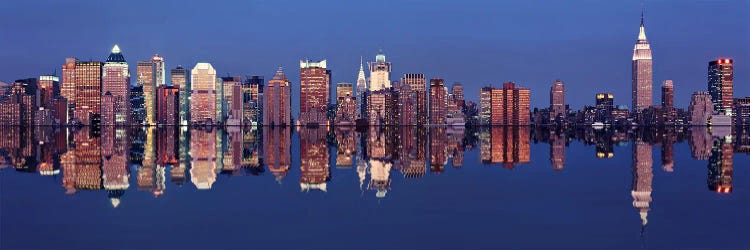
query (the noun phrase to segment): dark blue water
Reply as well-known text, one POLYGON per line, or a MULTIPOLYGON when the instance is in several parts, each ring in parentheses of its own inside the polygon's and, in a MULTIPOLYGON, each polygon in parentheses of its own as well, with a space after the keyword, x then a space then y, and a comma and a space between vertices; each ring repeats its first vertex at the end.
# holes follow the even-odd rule
POLYGON ((736 129, 647 129, 625 130, 502 128, 461 130, 441 128, 387 128, 358 132, 351 129, 240 129, 134 128, 68 129, 0 127, 0 248, 477 248, 750 248, 746 226, 750 219, 750 138, 747 131, 736 129))

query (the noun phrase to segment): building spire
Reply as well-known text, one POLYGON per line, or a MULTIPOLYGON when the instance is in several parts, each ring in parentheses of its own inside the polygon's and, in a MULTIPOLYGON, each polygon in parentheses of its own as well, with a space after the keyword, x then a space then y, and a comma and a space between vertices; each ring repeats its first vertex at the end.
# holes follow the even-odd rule
POLYGON ((646 39, 644 23, 644 12, 642 8, 641 18, 640 29, 638 37, 639 42, 640 41, 645 41, 648 39, 646 39))

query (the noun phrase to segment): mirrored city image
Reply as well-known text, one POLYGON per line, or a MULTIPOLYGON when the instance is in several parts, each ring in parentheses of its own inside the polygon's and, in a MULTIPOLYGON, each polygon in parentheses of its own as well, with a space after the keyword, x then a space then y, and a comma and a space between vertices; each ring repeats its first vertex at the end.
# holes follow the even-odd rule
POLYGON ((0 249, 698 249, 750 249, 746 225, 750 218, 750 66, 750 4, 742 0, 704 1, 473 0, 389 1, 158 1, 10 0, 2 3, 0 38, 0 249))

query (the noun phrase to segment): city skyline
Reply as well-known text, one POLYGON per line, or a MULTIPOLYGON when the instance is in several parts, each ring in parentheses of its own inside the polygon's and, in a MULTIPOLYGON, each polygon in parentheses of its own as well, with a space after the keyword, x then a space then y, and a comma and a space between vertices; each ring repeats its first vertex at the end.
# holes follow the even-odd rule
MULTIPOLYGON (((60 43, 44 46, 32 41, 23 45, 10 41, 0 42, 16 50, 2 52, 7 59, 0 63, 0 80, 8 82, 24 77, 49 74, 61 63, 59 58, 76 57, 82 60, 103 60, 113 44, 118 44, 131 64, 131 82, 135 81, 134 62, 146 59, 157 53, 165 58, 165 69, 172 69, 179 65, 188 68, 200 61, 210 62, 216 67, 218 75, 260 75, 268 79, 279 65, 291 69, 297 60, 306 56, 314 58, 326 58, 333 71, 332 82, 355 82, 359 57, 363 56, 365 62, 374 61, 374 56, 381 48, 393 65, 390 81, 405 73, 420 72, 427 78, 443 78, 447 83, 462 82, 466 90, 466 99, 478 102, 479 88, 489 84, 499 87, 504 81, 512 81, 531 89, 531 107, 546 107, 549 83, 557 79, 564 80, 567 89, 581 95, 568 97, 571 108, 577 109, 589 104, 589 97, 601 92, 614 93, 618 105, 630 103, 629 67, 622 64, 637 35, 641 8, 638 4, 621 2, 607 3, 589 2, 580 8, 574 8, 576 4, 548 3, 549 7, 535 11, 525 4, 508 2, 497 3, 469 2, 464 11, 485 7, 505 7, 533 17, 550 12, 546 8, 556 7, 565 12, 582 16, 569 20, 561 20, 559 29, 549 29, 550 21, 536 21, 525 25, 531 31, 523 31, 515 27, 500 26, 490 29, 487 24, 461 32, 468 19, 452 18, 433 25, 422 23, 411 24, 393 31, 383 30, 394 26, 390 22, 373 27, 389 37, 402 33, 406 28, 416 29, 417 33, 401 39, 389 38, 365 39, 355 42, 349 38, 339 41, 345 46, 324 46, 325 42, 299 46, 286 46, 287 42, 269 47, 265 43, 237 48, 242 42, 207 47, 204 51, 194 51, 190 45, 205 45, 205 41, 189 39, 181 44, 169 43, 170 38, 162 38, 147 46, 142 42, 132 40, 138 36, 117 35, 101 31, 95 24, 82 24, 82 30, 95 30, 86 36, 102 36, 73 43, 60 43), (448 36, 438 40, 428 39, 442 33, 435 29, 445 23, 443 31, 466 37, 475 37, 462 45, 435 50, 445 44, 464 40, 448 36), (595 69, 572 68, 563 65, 595 61, 595 69), (17 53, 44 53, 31 62, 17 53), (415 41, 427 41, 425 48, 412 48, 415 41), (596 8, 612 15, 603 17, 590 9, 596 8), (603 22, 588 22, 585 18, 603 18, 603 22), (234 61, 246 55, 251 56, 240 64, 234 61), (523 66, 545 62, 531 70, 523 66), (498 32, 476 33, 482 28, 498 32), (493 40, 504 39, 491 47, 493 40), (499 60, 493 60, 488 57, 494 55, 499 60), (227 49, 233 49, 231 54, 226 53, 227 49), (570 60, 562 65, 560 60, 570 60)), ((723 58, 734 58, 736 72, 747 71, 748 49, 741 44, 747 44, 747 18, 739 15, 749 7, 741 2, 699 3, 678 3, 646 2, 645 15, 649 41, 654 48, 654 84, 670 78, 674 81, 675 103, 676 107, 687 107, 692 92, 705 89, 705 62, 723 58), (712 39, 696 31, 722 26, 724 39, 712 39), (686 29, 670 29, 667 23, 680 22, 686 29), (686 11, 678 14, 667 11, 675 5, 686 11), (710 18, 720 12, 722 19, 710 18)), ((424 8, 426 13, 408 18, 415 18, 450 7, 450 3, 439 2, 430 7, 403 2, 395 12, 424 8)), ((735 76, 735 97, 746 96, 750 87, 743 85, 747 78, 743 73, 735 76)), ((38 20, 25 30, 13 26, 10 31, 20 34, 41 32, 46 28, 38 20)), ((507 17, 491 17, 481 10, 476 18, 495 23, 507 17)), ((299 93, 298 77, 291 74, 292 93, 299 93)), ((299 99, 292 98, 293 115, 299 113, 299 99)), ((215 28, 219 30, 235 27, 238 23, 229 22, 215 28)), ((250 7, 259 9, 257 14, 263 15, 262 9, 268 6, 249 3, 250 7)), ((654 103, 658 103, 659 86, 655 86, 652 96, 654 103)), ((10 9, 25 7, 23 3, 11 3, 10 9)), ((98 10, 104 6, 87 6, 83 4, 82 8, 98 10)), ((329 42, 317 35, 310 38, 329 42)), ((339 3, 343 8, 354 3, 339 3)), ((291 24, 281 22, 280 26, 287 27, 291 24)), ((112 7, 128 8, 114 3, 112 7)), ((154 32, 155 27, 149 27, 147 32, 154 32)), ((40 12, 51 12, 45 8, 40 8, 40 12)), ((169 2, 156 4, 171 6, 169 2)))

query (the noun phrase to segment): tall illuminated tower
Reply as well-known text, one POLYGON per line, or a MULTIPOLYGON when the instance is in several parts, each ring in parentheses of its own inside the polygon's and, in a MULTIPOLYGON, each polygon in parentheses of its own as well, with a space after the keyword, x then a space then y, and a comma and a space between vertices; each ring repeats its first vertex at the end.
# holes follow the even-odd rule
POLYGON ((290 88, 291 82, 289 81, 281 68, 279 68, 273 78, 268 82, 263 91, 264 92, 262 118, 263 125, 278 126, 282 126, 291 125, 291 92, 290 88))
POLYGON ((300 62, 300 110, 299 123, 303 125, 312 124, 327 125, 327 108, 330 101, 330 90, 331 72, 327 68, 326 59, 318 62, 306 60, 300 62))
POLYGON ((634 47, 632 61, 632 104, 631 108, 633 112, 639 112, 652 105, 652 88, 653 82, 652 55, 649 42, 647 41, 644 24, 644 17, 642 13, 641 18, 640 30, 637 41, 634 47))
POLYGON ((191 123, 214 123, 216 118, 216 94, 217 96, 216 88, 217 82, 216 71, 210 63, 197 63, 191 72, 191 92, 190 109, 191 123))
POLYGON ((137 63, 137 84, 143 86, 144 106, 146 114, 146 119, 145 123, 149 125, 154 125, 156 118, 156 87, 165 85, 165 70, 164 59, 157 54, 152 57, 150 61, 142 61, 137 63))
POLYGON ((390 74, 392 66, 391 67, 391 62, 387 62, 384 54, 380 53, 376 55, 376 62, 369 62, 368 64, 370 71, 370 77, 369 90, 374 91, 384 89, 388 89, 391 87, 390 74))
POLYGON ((558 79, 553 84, 550 89, 550 120, 553 121, 560 115, 564 115, 565 111, 565 92, 564 83, 558 79))
POLYGON ((128 65, 123 56, 118 45, 114 45, 109 56, 104 64, 102 71, 102 94, 110 93, 112 97, 111 100, 112 103, 106 105, 111 105, 114 119, 111 121, 105 121, 108 119, 103 119, 103 123, 109 125, 130 125, 130 119, 131 110, 130 105, 130 74, 128 65))
POLYGON ((100 118, 100 114, 102 79, 102 69, 103 63, 96 61, 75 61, 75 77, 74 96, 75 101, 74 118, 76 119, 85 125, 90 125, 96 123, 100 118))
POLYGON ((709 62, 708 71, 708 91, 711 96, 711 100, 714 107, 714 110, 720 114, 732 115, 733 95, 733 60, 726 58, 709 62))

